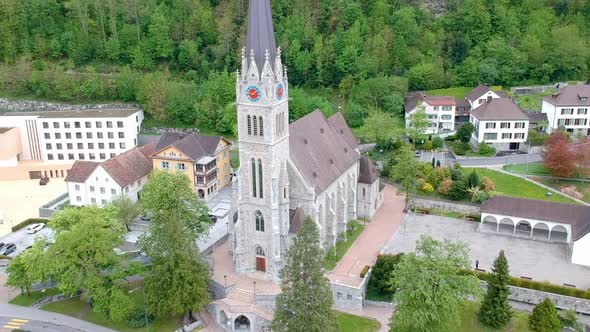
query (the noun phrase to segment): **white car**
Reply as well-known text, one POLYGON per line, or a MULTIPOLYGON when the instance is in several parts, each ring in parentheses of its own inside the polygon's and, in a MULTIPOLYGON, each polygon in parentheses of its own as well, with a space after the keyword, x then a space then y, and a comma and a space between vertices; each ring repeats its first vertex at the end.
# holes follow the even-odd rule
POLYGON ((30 234, 34 234, 39 231, 43 229, 45 226, 46 225, 42 223, 38 223, 36 224, 32 224, 27 227, 26 231, 30 234))

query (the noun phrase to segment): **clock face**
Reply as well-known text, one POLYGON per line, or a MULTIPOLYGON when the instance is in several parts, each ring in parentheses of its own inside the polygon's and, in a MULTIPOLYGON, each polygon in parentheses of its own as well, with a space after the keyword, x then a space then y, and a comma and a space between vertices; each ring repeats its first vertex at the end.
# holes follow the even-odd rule
POLYGON ((284 94, 284 88, 283 84, 279 83, 276 89, 276 93, 278 101, 279 100, 281 100, 284 94))
POLYGON ((251 86, 246 89, 246 91, 247 95, 250 101, 256 102, 260 100, 261 96, 261 92, 259 88, 255 86, 251 86))

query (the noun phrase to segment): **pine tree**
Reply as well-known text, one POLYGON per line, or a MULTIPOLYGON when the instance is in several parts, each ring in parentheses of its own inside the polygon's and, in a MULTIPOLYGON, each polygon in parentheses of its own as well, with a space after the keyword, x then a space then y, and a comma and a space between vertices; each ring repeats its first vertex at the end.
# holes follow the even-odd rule
POLYGON ((508 262, 502 249, 494 262, 492 270, 493 272, 488 281, 487 288, 487 292, 483 301, 479 314, 479 319, 484 325, 495 328, 500 328, 505 326, 511 321, 512 315, 511 307, 508 301, 509 291, 508 285, 510 280, 509 269, 508 262))
POLYGON ((286 263, 281 272, 281 287, 282 293, 276 298, 276 308, 272 325, 273 331, 306 332, 328 332, 337 330, 334 314, 331 308, 333 303, 331 288, 327 279, 323 274, 323 269, 322 265, 324 253, 319 243, 319 234, 316 224, 307 217, 302 227, 291 243, 286 255, 286 263))
POLYGON ((546 298, 534 308, 532 313, 529 319, 529 325, 532 330, 538 332, 559 332, 561 329, 561 323, 556 309, 553 303, 549 298, 546 298))

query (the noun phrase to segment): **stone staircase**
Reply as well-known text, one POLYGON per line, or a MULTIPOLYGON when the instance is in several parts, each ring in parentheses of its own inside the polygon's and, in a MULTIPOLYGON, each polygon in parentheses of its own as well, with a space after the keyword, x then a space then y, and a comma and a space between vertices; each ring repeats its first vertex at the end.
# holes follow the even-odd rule
POLYGON ((251 291, 235 288, 229 292, 225 298, 213 301, 213 303, 219 306, 222 310, 236 314, 245 313, 251 313, 271 322, 275 314, 272 311, 265 307, 256 303, 255 294, 251 291))

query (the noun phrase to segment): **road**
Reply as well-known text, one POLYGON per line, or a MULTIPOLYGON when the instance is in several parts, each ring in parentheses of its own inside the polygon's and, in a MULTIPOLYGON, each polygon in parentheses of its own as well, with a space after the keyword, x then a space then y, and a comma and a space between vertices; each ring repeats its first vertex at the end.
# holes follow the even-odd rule
POLYGON ((18 328, 29 331, 35 332, 39 331, 72 332, 88 331, 89 332, 115 332, 113 330, 71 317, 64 315, 31 308, 8 304, 0 304, 0 331, 11 331, 18 328))
MULTIPOLYGON (((437 152, 435 155, 436 160, 440 160, 442 164, 446 164, 450 166, 458 162, 462 166, 467 167, 490 166, 498 165, 515 164, 539 162, 543 160, 540 153, 526 154, 518 154, 501 157, 472 158, 464 159, 454 159, 450 153, 446 152, 437 152)), ((433 155, 430 151, 422 151, 419 159, 424 162, 431 162, 433 155)))

